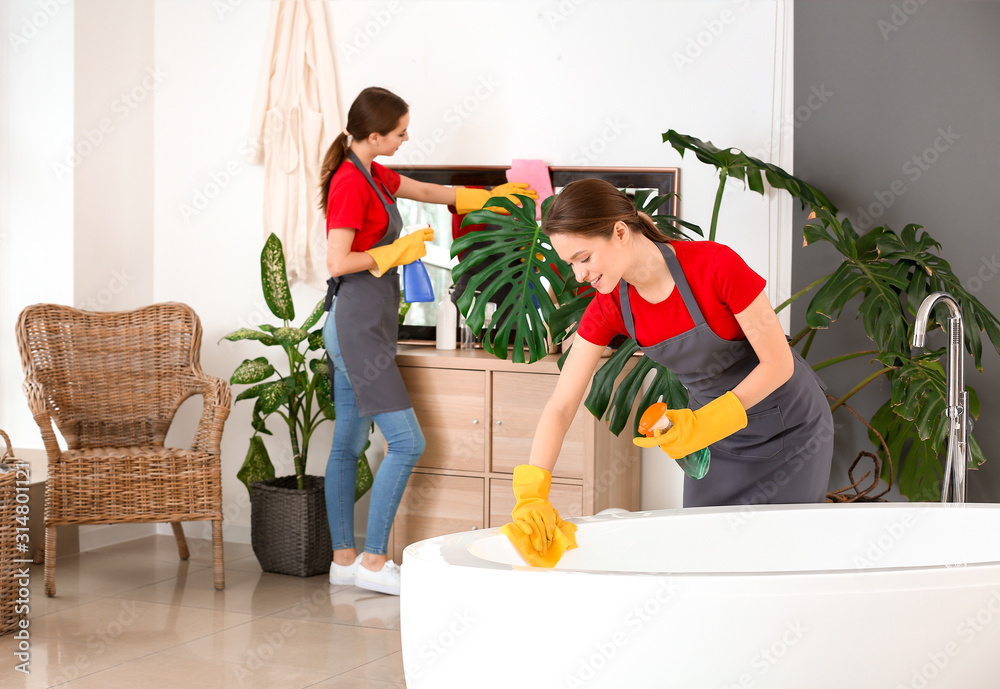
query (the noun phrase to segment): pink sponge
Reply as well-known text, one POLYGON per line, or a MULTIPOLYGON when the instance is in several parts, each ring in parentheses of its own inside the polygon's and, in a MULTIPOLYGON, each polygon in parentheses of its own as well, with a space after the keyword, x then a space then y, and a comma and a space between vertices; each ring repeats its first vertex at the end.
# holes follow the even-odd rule
POLYGON ((526 183, 538 194, 536 215, 536 219, 541 219, 541 204, 544 199, 554 194, 548 167, 544 161, 531 159, 513 159, 511 168, 506 171, 507 182, 515 182, 526 183))

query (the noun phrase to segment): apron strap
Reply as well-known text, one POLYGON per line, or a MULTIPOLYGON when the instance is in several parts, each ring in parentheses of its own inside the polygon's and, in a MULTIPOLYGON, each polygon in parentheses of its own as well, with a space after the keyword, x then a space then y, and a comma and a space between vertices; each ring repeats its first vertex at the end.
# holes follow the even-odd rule
POLYGON ((629 335, 632 339, 637 341, 636 338, 634 324, 634 319, 630 305, 628 290, 628 285, 624 280, 620 280, 619 286, 620 304, 621 312, 626 329, 629 335))
POLYGON ((377 184, 376 184, 371 175, 361 162, 353 151, 349 150, 348 153, 349 158, 355 166, 363 175, 375 191, 387 212, 390 204, 377 184))
MULTIPOLYGON (((695 299, 677 258, 666 243, 658 245, 660 250, 664 257, 669 270, 685 306, 688 310, 696 327, 707 322, 704 317, 695 299)), ((626 330, 632 339, 636 341, 634 318, 630 304, 627 282, 620 280, 619 289, 621 312, 626 330)))
POLYGON ((659 246, 662 253, 684 303, 696 327, 707 322, 701 311, 694 297, 689 284, 687 280, 676 256, 666 243, 659 246))

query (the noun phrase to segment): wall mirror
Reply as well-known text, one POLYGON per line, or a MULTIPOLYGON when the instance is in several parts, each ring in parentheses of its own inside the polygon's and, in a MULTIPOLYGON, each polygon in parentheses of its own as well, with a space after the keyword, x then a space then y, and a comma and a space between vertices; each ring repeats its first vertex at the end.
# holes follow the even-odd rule
MULTIPOLYGON (((450 257, 453 231, 458 229, 458 220, 445 206, 421 203, 406 199, 396 199, 404 225, 429 225, 435 229, 435 238, 423 260, 430 276, 436 298, 443 299, 452 283, 451 270, 459 261, 450 257)), ((573 180, 588 178, 601 178, 628 192, 646 189, 652 190, 659 195, 679 192, 679 168, 573 167, 550 167, 552 184, 556 193, 573 180)), ((506 182, 507 166, 423 166, 389 167, 415 180, 451 186, 470 186, 493 187, 506 182)), ((400 340, 433 341, 436 318, 436 303, 412 303, 400 331, 400 340)), ((678 199, 674 195, 659 209, 662 214, 678 215, 678 199)))

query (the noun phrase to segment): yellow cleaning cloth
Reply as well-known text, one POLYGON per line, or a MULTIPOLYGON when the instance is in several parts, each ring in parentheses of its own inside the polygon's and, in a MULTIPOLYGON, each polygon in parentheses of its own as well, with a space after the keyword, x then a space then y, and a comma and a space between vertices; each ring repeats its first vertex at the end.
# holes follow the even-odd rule
POLYGON ((576 547, 575 533, 576 525, 562 520, 548 499, 551 482, 551 472, 539 467, 525 464, 515 467, 512 484, 516 502, 512 515, 513 522, 502 527, 502 532, 507 536, 529 564, 541 567, 554 567, 565 551, 576 547))
POLYGON ((564 552, 577 547, 575 535, 577 528, 576 524, 559 519, 557 514, 557 522, 551 542, 543 552, 539 552, 532 544, 533 539, 531 533, 526 533, 518 523, 509 523, 501 527, 501 531, 505 534, 518 550, 527 563, 532 566, 550 568, 554 567, 560 560, 564 552))

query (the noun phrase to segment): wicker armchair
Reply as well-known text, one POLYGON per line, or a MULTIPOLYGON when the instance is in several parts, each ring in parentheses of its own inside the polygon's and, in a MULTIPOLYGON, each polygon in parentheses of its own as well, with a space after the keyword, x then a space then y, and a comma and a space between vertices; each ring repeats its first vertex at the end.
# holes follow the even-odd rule
POLYGON ((45 594, 55 596, 56 525, 99 524, 134 522, 171 522, 181 559, 190 557, 180 521, 212 521, 215 589, 224 588, 220 444, 224 423, 230 412, 231 392, 227 381, 203 373, 199 358, 202 332, 199 319, 191 308, 181 303, 162 303, 126 312, 90 312, 59 305, 43 304, 26 307, 19 316, 16 334, 25 375, 24 389, 32 414, 40 429, 48 460, 48 476, 45 495, 45 594), (164 438, 179 405, 194 394, 204 396, 203 412, 190 449, 164 448, 164 438), (68 448, 61 450, 51 423, 55 422, 68 448))

